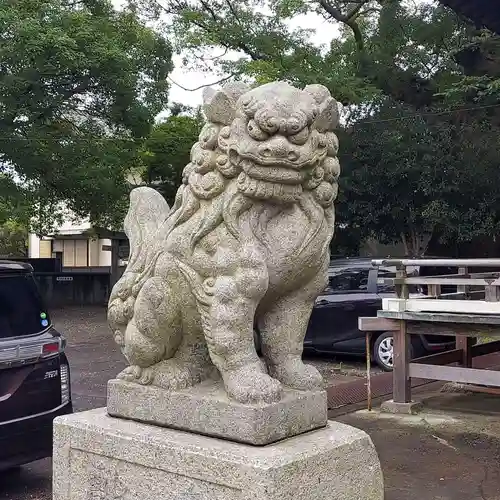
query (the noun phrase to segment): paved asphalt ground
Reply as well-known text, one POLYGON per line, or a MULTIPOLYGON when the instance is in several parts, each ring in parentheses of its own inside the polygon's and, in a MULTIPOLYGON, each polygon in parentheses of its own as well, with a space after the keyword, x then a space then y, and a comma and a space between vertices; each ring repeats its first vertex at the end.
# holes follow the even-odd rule
MULTIPOLYGON (((65 334, 68 340, 67 354, 70 361, 73 402, 75 411, 82 411, 93 408, 105 406, 106 382, 124 368, 125 364, 122 356, 114 344, 111 334, 106 325, 105 309, 70 309, 53 313, 56 328, 65 334)), ((51 500, 51 459, 45 459, 21 468, 16 474, 9 473, 0 475, 0 500, 51 500)))

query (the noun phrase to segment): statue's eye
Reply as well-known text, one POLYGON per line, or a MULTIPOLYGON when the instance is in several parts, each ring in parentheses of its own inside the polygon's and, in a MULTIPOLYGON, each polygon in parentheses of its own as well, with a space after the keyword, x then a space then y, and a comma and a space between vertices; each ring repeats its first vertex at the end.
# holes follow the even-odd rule
POLYGON ((259 128, 255 121, 253 119, 248 122, 247 129, 249 134, 253 139, 258 141, 262 141, 266 140, 269 136, 266 132, 259 128))
POLYGON ((307 142, 309 135, 309 131, 307 127, 306 127, 296 134, 289 136, 289 140, 294 144, 299 145, 303 145, 307 142))

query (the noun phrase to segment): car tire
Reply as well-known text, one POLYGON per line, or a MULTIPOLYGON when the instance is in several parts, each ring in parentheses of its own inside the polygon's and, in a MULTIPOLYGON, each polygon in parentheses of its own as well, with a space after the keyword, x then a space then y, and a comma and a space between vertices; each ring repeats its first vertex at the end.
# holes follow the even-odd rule
MULTIPOLYGON (((393 370, 393 334, 390 332, 385 332, 376 338, 373 347, 373 358, 376 364, 384 371, 389 372, 393 370)), ((425 354, 425 350, 420 339, 417 337, 412 337, 410 348, 410 359, 419 358, 425 354)))
POLYGON ((378 336, 375 341, 373 347, 373 357, 374 361, 382 370, 387 372, 392 371, 393 355, 393 334, 389 332, 385 332, 378 336))

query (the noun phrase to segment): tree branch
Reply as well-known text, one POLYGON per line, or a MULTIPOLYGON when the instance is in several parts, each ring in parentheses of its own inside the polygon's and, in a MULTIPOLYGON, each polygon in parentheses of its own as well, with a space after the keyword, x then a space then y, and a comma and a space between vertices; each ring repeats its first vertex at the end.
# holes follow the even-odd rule
POLYGON ((199 90, 206 87, 209 87, 223 83, 240 74, 240 72, 234 72, 229 75, 215 82, 208 84, 201 85, 197 87, 193 88, 187 88, 181 85, 173 80, 169 77, 166 78, 173 84, 185 91, 192 92, 199 90))
POLYGON ((238 15, 237 14, 230 0, 225 0, 225 2, 227 5, 231 13, 237 22, 240 26, 241 27, 242 25, 238 15))
POLYGON ((220 22, 220 18, 217 16, 215 12, 211 7, 208 2, 207 2, 203 0, 199 0, 202 6, 205 10, 209 12, 214 21, 219 22, 220 22))
MULTIPOLYGON (((237 48, 238 48, 247 54, 253 61, 268 59, 264 54, 259 54, 242 41, 240 41, 235 44, 237 48)), ((208 13, 211 17, 214 22, 224 25, 228 21, 226 21, 216 14, 216 13, 206 0, 199 0, 201 5, 208 13)), ((209 27, 203 25, 201 22, 192 20, 191 22, 204 30, 209 33, 210 33, 209 27)), ((231 49, 231 44, 227 43, 226 44, 223 40, 219 40, 220 45, 226 48, 231 49)), ((233 13, 234 8, 230 9, 233 13)), ((236 19, 239 20, 239 19, 236 15, 236 19)))
POLYGON ((324 10, 334 19, 346 25, 352 30, 356 45, 360 54, 360 61, 363 62, 365 49, 365 46, 362 33, 360 28, 356 21, 361 9, 368 2, 364 0, 357 5, 345 16, 340 10, 327 0, 318 0, 319 3, 324 10))
POLYGON ((362 8, 367 2, 368 4, 368 0, 364 0, 360 2, 346 15, 347 20, 355 20, 358 16, 359 15, 362 8))
POLYGON ((345 23, 347 19, 345 15, 342 14, 342 12, 327 0, 318 0, 318 2, 321 6, 331 17, 340 22, 345 23))

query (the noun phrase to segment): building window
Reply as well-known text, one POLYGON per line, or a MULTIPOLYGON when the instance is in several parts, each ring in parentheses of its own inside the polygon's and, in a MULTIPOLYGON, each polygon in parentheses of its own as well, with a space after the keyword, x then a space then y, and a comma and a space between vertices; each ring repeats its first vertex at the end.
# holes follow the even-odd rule
POLYGON ((63 240, 63 247, 62 251, 63 255, 63 267, 88 267, 88 240, 63 240))

